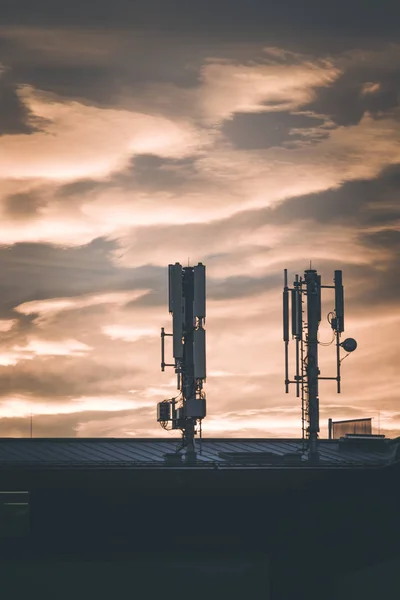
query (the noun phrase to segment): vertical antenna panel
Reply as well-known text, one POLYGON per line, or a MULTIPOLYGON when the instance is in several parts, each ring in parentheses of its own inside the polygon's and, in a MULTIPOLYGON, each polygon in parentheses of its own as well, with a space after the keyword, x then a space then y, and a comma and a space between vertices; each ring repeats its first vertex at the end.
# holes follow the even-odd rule
POLYGON ((205 337, 206 333, 204 329, 200 328, 201 329, 194 330, 193 334, 194 362, 194 377, 197 379, 206 379, 206 341, 205 337))
POLYGON ((321 275, 318 275, 317 273, 316 278, 317 287, 318 305, 318 322, 321 322, 321 308, 322 304, 321 299, 321 275))
POLYGON ((173 295, 172 291, 173 287, 172 281, 173 277, 173 273, 174 265, 170 264, 168 266, 168 295, 169 309, 169 313, 173 313, 173 295))
POLYGON ((182 304, 182 267, 178 262, 173 265, 171 263, 168 267, 169 289, 169 312, 174 312, 175 306, 174 307, 175 302, 177 310, 182 304))
POLYGON ((301 321, 300 314, 301 307, 300 306, 300 295, 298 287, 294 288, 291 293, 292 307, 291 306, 292 312, 292 335, 297 338, 300 334, 300 325, 301 321))
POLYGON ((288 285, 287 269, 284 269, 284 280, 283 303, 283 339, 285 342, 289 342, 289 298, 288 285))
POLYGON ((201 263, 194 267, 194 317, 205 318, 206 314, 206 283, 205 266, 201 263))
POLYGON ((173 354, 174 358, 183 358, 183 345, 182 341, 183 331, 183 308, 182 285, 182 267, 178 262, 169 269, 170 275, 170 293, 173 317, 173 354))
POLYGON ((288 361, 288 354, 289 332, 289 295, 287 283, 288 283, 287 274, 287 269, 284 269, 284 280, 283 303, 283 337, 285 344, 285 392, 288 393, 289 389, 288 361))
POLYGON ((289 296, 288 291, 286 288, 283 293, 283 340, 286 342, 290 341, 289 340, 289 296))
POLYGON ((337 331, 341 333, 344 331, 344 294, 342 282, 342 270, 335 270, 334 274, 335 294, 335 310, 337 321, 337 331))
POLYGON ((182 317, 182 313, 174 312, 173 317, 173 354, 174 358, 183 358, 183 343, 182 338, 183 334, 182 317))

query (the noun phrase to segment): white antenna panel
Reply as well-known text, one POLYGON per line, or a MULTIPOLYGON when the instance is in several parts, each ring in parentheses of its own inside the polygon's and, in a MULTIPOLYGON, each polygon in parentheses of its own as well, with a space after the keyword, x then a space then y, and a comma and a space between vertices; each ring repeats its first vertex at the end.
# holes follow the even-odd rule
POLYGON ((206 314, 206 283, 205 266, 201 263, 194 267, 194 317, 205 318, 206 314))
POLYGON ((200 328, 193 331, 194 339, 193 337, 194 359, 194 377, 197 379, 206 379, 206 339, 205 337, 206 333, 204 329, 200 328))

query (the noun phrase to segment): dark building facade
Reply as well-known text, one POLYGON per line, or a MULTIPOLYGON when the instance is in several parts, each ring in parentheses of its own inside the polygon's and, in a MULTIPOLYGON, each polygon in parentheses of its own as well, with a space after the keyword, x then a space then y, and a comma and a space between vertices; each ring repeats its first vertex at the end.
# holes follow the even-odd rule
MULTIPOLYGON (((164 456, 173 453, 178 440, 144 439, 0 439, 0 556, 2 588, 10 590, 6 596, 15 598, 50 589, 56 598, 125 598, 127 594, 149 598, 164 597, 259 598, 358 598, 353 593, 372 577, 377 585, 384 586, 395 572, 398 558, 399 509, 397 492, 400 464, 400 442, 373 436, 349 436, 340 440, 320 440, 318 464, 309 464, 302 452, 302 440, 204 439, 196 465, 177 464, 164 456)), ((370 583, 359 598, 367 598, 374 585, 370 583)))

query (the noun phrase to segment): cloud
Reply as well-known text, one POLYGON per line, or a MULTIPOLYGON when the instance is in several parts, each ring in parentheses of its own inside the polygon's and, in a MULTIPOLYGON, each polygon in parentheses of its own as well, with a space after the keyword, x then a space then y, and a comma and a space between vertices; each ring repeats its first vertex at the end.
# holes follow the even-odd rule
POLYGON ((328 116, 336 125, 346 126, 358 124, 366 113, 377 119, 389 114, 399 107, 400 79, 399 80, 400 47, 398 43, 375 50, 353 49, 337 59, 337 65, 341 72, 340 76, 328 85, 319 88, 313 101, 307 104, 304 108, 328 116))
POLYGON ((324 122, 319 118, 306 114, 279 111, 271 113, 237 113, 233 119, 224 123, 222 131, 233 144, 240 149, 254 149, 276 147, 309 139, 314 142, 330 134, 322 129, 324 122))
MULTIPOLYGON (((342 181, 375 176, 388 164, 399 161, 397 144, 398 124, 395 113, 377 120, 366 114, 356 127, 301 127, 306 119, 315 125, 316 116, 281 111, 287 99, 293 108, 315 95, 315 86, 331 83, 341 72, 332 61, 311 60, 304 56, 268 48, 257 62, 238 63, 230 60, 210 59, 203 68, 202 80, 193 92, 196 96, 193 104, 196 120, 158 116, 118 108, 102 109, 77 102, 66 101, 26 88, 25 100, 32 110, 52 121, 48 132, 18 139, 18 154, 30 153, 28 162, 18 163, 6 143, 7 157, 25 181, 25 190, 6 195, 3 202, 7 226, 4 241, 11 243, 27 239, 74 244, 101 236, 119 237, 134 225, 205 222, 228 217, 243 209, 271 205, 286 198, 337 187, 342 181), (218 119, 238 110, 262 110, 262 114, 242 112, 221 123, 221 131, 202 122, 204 106, 218 119), (271 123, 269 132, 278 126, 281 119, 287 132, 280 138, 267 140, 268 132, 263 137, 261 125, 250 129, 253 120, 271 123), (36 219, 34 234, 26 219, 15 219, 15 207, 18 203, 21 213, 36 219), (279 104, 275 107, 267 102, 271 89, 280 95, 279 104), (32 183, 29 188, 27 177, 46 177, 47 186, 32 183), (275 146, 287 136, 297 143, 286 148, 275 146), (221 83, 230 83, 231 93, 219 92, 221 83), (238 148, 232 147, 224 136, 228 132, 238 148), (55 159, 62 168, 49 168, 55 159), (270 83, 277 78, 280 82, 280 89, 270 83), (164 134, 152 138, 155 128, 164 134), (33 155, 31 143, 40 150, 33 155), (64 184, 57 190, 57 179, 64 184), (109 126, 111 132, 109 136, 104 130, 109 126), (242 86, 242 78, 250 82, 242 86), (318 139, 320 144, 309 144, 318 139), (29 160, 35 160, 31 169, 29 160)), ((142 88, 135 98, 148 99, 142 88)))
POLYGON ((46 206, 46 201, 38 195, 33 192, 23 193, 10 194, 5 200, 3 204, 3 208, 5 216, 11 219, 31 219, 40 216, 41 209, 46 206))
POLYGON ((54 245, 21 243, 10 246, 0 246, 0 264, 3 277, 0 287, 1 295, 0 308, 7 316, 17 306, 23 307, 17 312, 20 316, 28 311, 41 310, 41 305, 28 303, 44 301, 48 311, 53 310, 60 306, 72 308, 114 301, 128 302, 139 297, 142 292, 137 290, 149 290, 153 288, 162 270, 155 268, 127 269, 114 264, 114 252, 118 247, 116 243, 102 239, 95 239, 89 244, 72 248, 54 245), (57 299, 55 304, 51 305, 51 299, 57 299))
POLYGON ((181 157, 191 153, 205 143, 189 123, 174 123, 164 118, 121 110, 95 108, 86 106, 77 102, 60 101, 55 97, 25 86, 19 93, 22 102, 32 114, 49 122, 44 131, 15 140, 15 136, 5 135, 0 141, 1 162, 0 177, 29 178, 37 178, 66 181, 83 177, 102 177, 123 166, 131 154, 153 152, 162 156, 181 157))
POLYGON ((147 290, 136 290, 128 292, 115 292, 92 295, 88 295, 76 297, 58 298, 34 301, 27 302, 15 307, 16 311, 25 315, 29 315, 36 314, 45 318, 51 318, 60 312, 68 310, 77 310, 95 305, 110 304, 123 305, 147 293, 147 290))
MULTIPOLYGON (((92 183, 86 179, 67 189, 63 186, 59 203, 53 201, 53 209, 39 219, 34 234, 44 241, 62 240, 67 244, 102 236, 109 236, 115 239, 128 235, 134 227, 171 224, 206 223, 227 218, 244 210, 272 206, 291 197, 298 197, 340 186, 342 182, 361 179, 373 179, 386 167, 400 160, 397 141, 399 123, 390 118, 378 121, 366 116, 358 126, 331 131, 329 138, 323 139, 316 145, 301 145, 295 149, 274 148, 252 151, 216 146, 207 153, 186 160, 139 158, 137 171, 134 160, 130 168, 113 174, 109 179, 92 183), (66 214, 66 193, 80 201, 76 213, 66 214), (86 194, 78 194, 81 185, 86 194)), ((10 241, 16 241, 33 231, 11 222, 7 234, 10 241)))
POLYGON ((350 181, 335 189, 291 198, 267 208, 243 211, 225 219, 190 225, 167 225, 154 227, 136 228, 119 240, 119 249, 114 252, 117 264, 133 267, 147 261, 161 266, 165 263, 164 248, 169 247, 170 262, 183 260, 186 255, 191 257, 192 262, 206 262, 210 279, 210 293, 225 286, 234 295, 234 287, 241 289, 243 294, 250 293, 254 286, 268 285, 267 274, 293 261, 296 256, 306 262, 311 257, 321 265, 334 263, 332 256, 358 273, 359 280, 371 274, 371 270, 376 269, 376 278, 384 269, 384 262, 389 268, 394 268, 395 255, 392 246, 385 243, 384 229, 396 229, 400 215, 397 200, 398 166, 387 170, 377 179, 350 181), (369 236, 380 231, 382 243, 369 244, 369 236), (201 242, 207 238, 206 248, 201 242))
POLYGON ((160 334, 158 329, 152 328, 143 328, 129 327, 121 325, 108 325, 103 327, 103 333, 109 337, 114 340, 117 339, 128 342, 135 342, 149 336, 155 336, 159 337, 160 334))
POLYGON ((20 346, 16 345, 9 351, 4 353, 0 353, 0 365, 7 366, 16 364, 21 360, 29 360, 39 356, 84 356, 91 348, 84 343, 71 339, 58 341, 30 340, 26 346, 20 346))
POLYGON ((247 65, 213 61, 203 67, 202 72, 202 106, 206 117, 219 120, 228 118, 235 113, 246 113, 266 111, 276 111, 293 110, 309 102, 314 97, 314 88, 327 85, 336 79, 340 72, 328 61, 307 62, 299 56, 294 64, 278 64, 273 53, 273 60, 269 61, 267 49, 265 63, 247 65))
POLYGON ((25 135, 29 135, 39 131, 45 124, 45 120, 34 114, 21 98, 22 89, 15 85, 5 70, 2 70, 0 65, 0 136, 25 135))

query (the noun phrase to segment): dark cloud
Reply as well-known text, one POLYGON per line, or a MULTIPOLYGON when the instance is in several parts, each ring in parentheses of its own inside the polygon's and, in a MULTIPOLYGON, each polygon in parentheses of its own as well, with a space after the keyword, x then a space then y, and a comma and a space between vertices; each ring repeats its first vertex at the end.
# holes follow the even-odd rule
POLYGON ((391 225, 393 221, 400 218, 399 188, 400 182, 400 166, 396 166, 386 169, 377 179, 349 181, 345 183, 339 188, 299 197, 295 197, 279 204, 276 208, 263 210, 266 220, 278 224, 303 220, 317 223, 321 225, 341 224, 345 227, 380 226, 386 224, 391 225))
MULTIPOLYGON (((375 304, 380 304, 384 305, 392 304, 394 308, 398 309, 400 293, 400 230, 387 229, 376 232, 371 232, 360 234, 359 238, 361 243, 367 248, 373 247, 379 251, 381 258, 376 261, 377 264, 363 269, 364 273, 364 283, 361 295, 361 300, 364 305, 375 304)), ((360 277, 359 270, 356 274, 360 277)))
POLYGON ((178 190, 186 187, 195 188, 200 181, 204 183, 204 178, 196 169, 196 156, 191 156, 180 159, 167 158, 151 154, 139 154, 134 156, 123 170, 112 173, 108 178, 99 180, 82 179, 62 186, 56 191, 56 196, 61 199, 88 193, 98 190, 110 189, 115 187, 128 189, 131 194, 137 189, 149 191, 162 190, 178 190))
MULTIPOLYGON (((400 230, 387 229, 381 231, 362 234, 363 239, 365 244, 369 246, 373 246, 381 248, 393 254, 395 259, 400 259, 400 230)), ((400 208, 399 211, 400 214, 400 208)))
POLYGON ((94 27, 102 25, 175 32, 217 32, 221 34, 235 32, 246 34, 266 34, 276 31, 293 31, 303 30, 310 33, 318 32, 376 36, 381 35, 398 34, 399 8, 397 3, 387 0, 383 0, 378 4, 366 3, 362 0, 349 0, 346 5, 327 4, 322 11, 319 0, 308 0, 299 4, 296 0, 285 0, 278 3, 263 0, 220 0, 216 3, 209 0, 193 0, 188 4, 186 0, 146 0, 116 0, 112 3, 101 1, 94 7, 73 1, 60 5, 49 0, 38 0, 33 4, 28 0, 3 0, 1 10, 2 22, 9 24, 49 24, 84 25, 94 27))
POLYGON ((196 170, 196 157, 188 157, 181 159, 177 159, 165 158, 149 154, 141 154, 134 157, 131 162, 131 166, 124 171, 116 174, 110 178, 110 185, 128 185, 132 183, 147 189, 168 189, 180 187, 189 182, 193 185, 193 180, 199 177, 196 170))
MULTIPOLYGON (((132 110, 144 108, 138 99, 146 93, 147 87, 153 84, 164 84, 170 87, 190 88, 198 85, 202 66, 209 55, 229 56, 233 51, 222 47, 220 43, 170 38, 154 34, 150 37, 112 30, 105 33, 100 30, 88 30, 87 40, 82 31, 77 35, 73 30, 62 28, 59 32, 59 43, 55 42, 57 33, 51 30, 26 30, 23 36, 17 29, 14 33, 0 30, 0 57, 10 70, 14 81, 21 85, 28 85, 63 98, 102 107, 116 106, 132 110)), ((153 96, 151 100, 156 107, 159 102, 159 111, 182 112, 182 107, 168 106, 168 99, 153 96)))
MULTIPOLYGON (((207 297, 211 299, 215 299, 219 300, 224 299, 250 297, 254 295, 279 286, 282 282, 282 277, 281 273, 275 273, 260 278, 245 276, 229 277, 223 280, 209 279, 207 283, 207 297)), ((212 260, 207 260, 207 264, 212 264, 212 260)))
POLYGON ((17 87, 6 75, 2 75, 0 70, 0 135, 30 134, 40 130, 45 124, 44 120, 34 116, 25 105, 18 94, 17 87))
MULTIPOLYGON (((399 189, 400 179, 400 166, 395 166, 388 169, 377 179, 348 182, 338 189, 287 200, 276 208, 264 213, 266 220, 278 224, 298 222, 302 225, 305 235, 311 235, 316 226, 321 231, 326 230, 328 240, 330 227, 334 224, 339 225, 353 237, 355 230, 359 230, 358 239, 360 246, 367 250, 376 249, 368 265, 353 264, 350 256, 345 268, 346 278, 359 284, 359 296, 353 302, 360 302, 360 297, 363 306, 370 305, 397 305, 400 292, 400 272, 399 263, 400 235, 398 228, 400 217, 399 189), (380 230, 372 232, 373 228, 380 230)), ((338 268, 333 261, 321 261, 320 267, 338 268)))
POLYGON ((302 114, 293 114, 286 111, 281 112, 249 113, 237 113, 232 119, 225 121, 222 127, 222 132, 237 148, 246 150, 251 149, 260 149, 292 144, 298 141, 317 141, 328 135, 324 130, 315 131, 325 122, 318 118, 302 114), (310 128, 315 128, 311 133, 310 128), (304 130, 292 132, 298 129, 304 130))
POLYGON ((366 112, 377 118, 386 115, 400 105, 400 77, 397 65, 395 69, 389 65, 382 64, 379 67, 375 65, 370 67, 354 67, 350 68, 330 86, 322 87, 317 90, 317 98, 312 102, 303 108, 329 116, 336 125, 346 126, 358 124, 366 112))
POLYGON ((70 198, 71 196, 82 195, 89 193, 99 188, 103 185, 103 182, 98 181, 91 179, 80 179, 64 185, 60 186, 55 192, 56 198, 70 198))
POLYGON ((77 296, 84 294, 112 291, 140 289, 144 286, 156 287, 159 276, 159 269, 150 266, 131 269, 116 266, 112 259, 112 252, 118 248, 117 243, 99 238, 87 245, 71 248, 41 243, 20 243, 9 246, 0 246, 0 270, 2 274, 0 285, 0 314, 9 315, 12 308, 24 302, 49 298, 77 296))
MULTIPOLYGON (((117 67, 93 65, 88 66, 76 64, 68 65, 59 65, 35 64, 31 62, 29 66, 20 67, 16 66, 13 71, 14 78, 23 83, 44 91, 53 93, 65 99, 78 99, 84 102, 89 99, 93 102, 104 105, 111 105, 115 103, 119 93, 118 72, 117 67)), ((12 57, 10 62, 12 66, 12 57)))
POLYGON ((38 216, 40 213, 40 209, 46 205, 46 201, 38 194, 34 192, 26 192, 22 193, 18 193, 8 196, 3 202, 3 209, 6 217, 9 217, 13 219, 31 219, 38 216))

